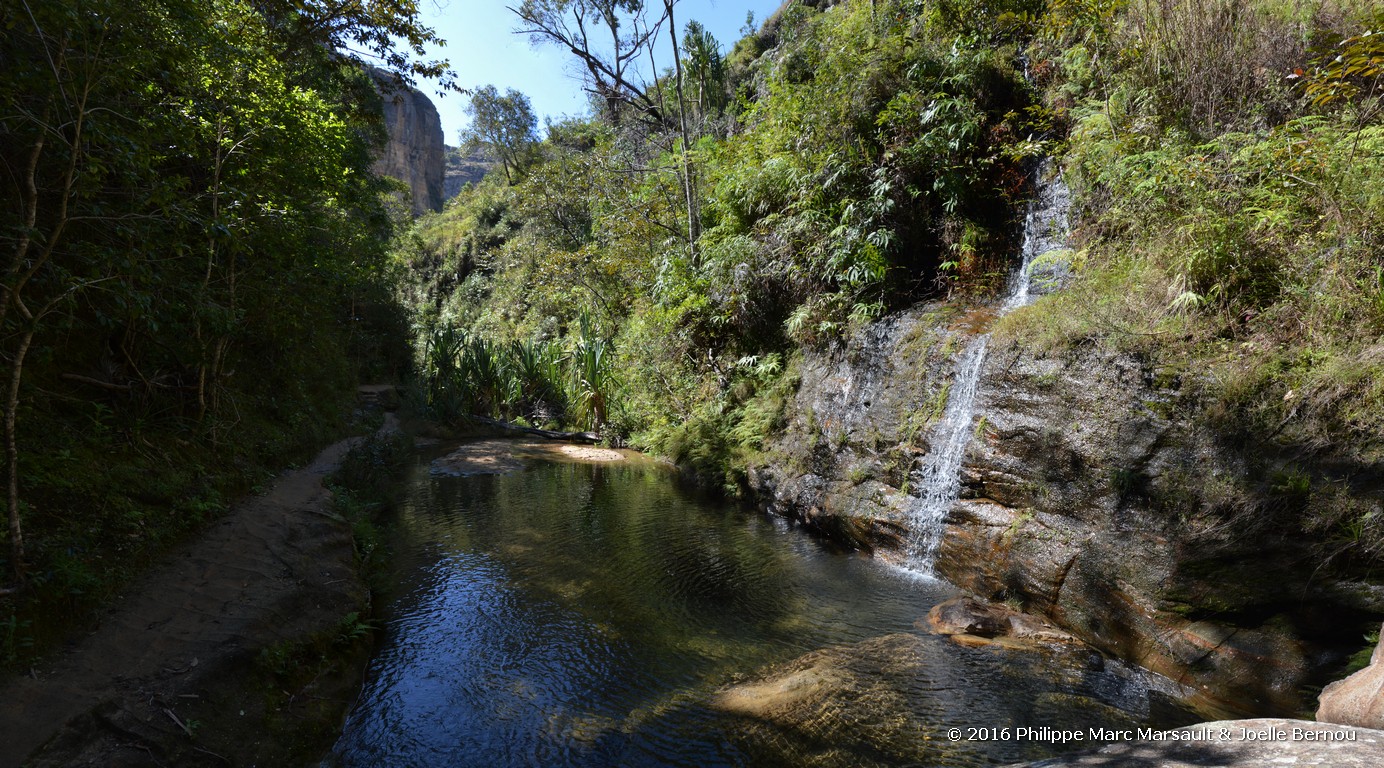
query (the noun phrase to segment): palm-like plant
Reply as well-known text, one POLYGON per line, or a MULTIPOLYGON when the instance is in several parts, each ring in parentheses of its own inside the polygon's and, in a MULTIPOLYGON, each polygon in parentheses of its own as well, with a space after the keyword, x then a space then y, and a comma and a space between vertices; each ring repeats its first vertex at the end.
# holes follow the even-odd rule
POLYGON ((506 401, 507 383, 506 367, 494 344, 480 337, 471 337, 465 345, 459 366, 460 377, 465 393, 465 401, 470 412, 488 416, 497 416, 506 401))
POLYGON ((562 357, 556 345, 538 341, 511 342, 508 351, 509 388, 508 401, 515 412, 526 416, 543 406, 560 408, 563 397, 562 384, 564 377, 562 357))
POLYGON ((614 348, 609 340, 598 335, 589 316, 584 313, 580 321, 580 334, 569 357, 571 390, 569 399, 582 426, 599 431, 606 422, 611 395, 616 385, 613 368, 614 348))
POLYGON ((454 409, 461 404, 457 401, 460 373, 458 366, 462 351, 467 341, 466 334, 450 325, 442 325, 433 328, 426 340, 423 354, 424 372, 427 383, 427 401, 429 406, 442 410, 454 409))

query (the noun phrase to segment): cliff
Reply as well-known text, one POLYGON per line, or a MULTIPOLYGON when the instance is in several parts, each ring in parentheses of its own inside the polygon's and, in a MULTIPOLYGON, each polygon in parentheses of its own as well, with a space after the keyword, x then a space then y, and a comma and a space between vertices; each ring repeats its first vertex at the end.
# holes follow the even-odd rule
MULTIPOLYGON (((1336 459, 1289 463, 1261 446, 1230 444, 1204 425, 1190 382, 1161 379, 1137 360, 1087 349, 1060 356, 1035 355, 1020 339, 993 339, 981 370, 957 499, 944 511, 932 569, 937 575, 986 599, 1021 605, 1108 654, 1167 676, 1186 686, 1192 704, 1208 715, 1292 715, 1311 705, 1308 687, 1328 681, 1384 606, 1379 585, 1324 562, 1327 543, 1305 535, 1290 522, 1309 500, 1305 488, 1331 488, 1333 504, 1378 505, 1375 490, 1349 481, 1372 473, 1336 459)), ((749 476, 751 486, 769 509, 887 558, 906 563, 925 522, 918 518, 923 466, 966 345, 989 323, 985 313, 934 303, 885 318, 830 349, 807 352, 799 367, 800 383, 787 427, 749 476)))
POLYGON ((479 183, 496 163, 495 158, 484 148, 479 148, 469 151, 465 148, 447 146, 446 151, 444 190, 444 199, 449 200, 456 196, 464 185, 470 183, 479 183))
POLYGON ((439 114, 427 96, 415 89, 382 86, 383 112, 389 139, 373 167, 377 174, 401 180, 409 188, 413 215, 417 216, 428 211, 440 211, 444 200, 445 149, 439 114))

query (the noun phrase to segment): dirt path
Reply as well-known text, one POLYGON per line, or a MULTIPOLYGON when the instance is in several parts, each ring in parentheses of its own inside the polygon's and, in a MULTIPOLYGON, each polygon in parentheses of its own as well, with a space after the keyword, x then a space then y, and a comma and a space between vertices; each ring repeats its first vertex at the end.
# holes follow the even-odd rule
POLYGON ((283 737, 303 728, 305 718, 339 715, 353 694, 350 661, 324 662, 317 680, 284 686, 272 669, 295 666, 293 651, 341 635, 343 618, 368 606, 368 593, 355 570, 350 526, 330 512, 330 494, 321 484, 356 440, 345 440, 325 449, 308 467, 283 475, 266 495, 241 502, 222 519, 132 586, 90 635, 59 655, 35 675, 0 681, 0 766, 268 765, 284 752, 283 737))

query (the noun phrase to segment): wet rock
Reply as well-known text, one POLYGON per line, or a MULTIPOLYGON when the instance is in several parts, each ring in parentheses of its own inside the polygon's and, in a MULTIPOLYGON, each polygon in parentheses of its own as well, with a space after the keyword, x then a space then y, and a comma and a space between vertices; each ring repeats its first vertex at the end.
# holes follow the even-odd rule
MULTIPOLYGON (((1205 427, 1192 388, 1160 379, 1135 358, 1086 349, 1050 356, 1036 355, 1020 343, 996 338, 982 370, 972 435, 960 475, 962 496, 948 511, 933 570, 965 591, 993 602, 1016 602, 1101 651, 1170 677, 1194 689, 1204 717, 1301 712, 1305 687, 1321 684, 1384 607, 1378 576, 1322 569, 1322 547, 1301 533, 1303 510, 1292 510, 1263 478, 1277 463, 1270 446, 1238 447, 1205 427)), ((807 521, 818 530, 897 558, 913 536, 911 511, 918 503, 915 471, 945 399, 957 352, 982 327, 942 305, 924 305, 882 320, 834 348, 806 354, 789 425, 750 474, 750 484, 771 511, 807 521)), ((1333 485, 1361 510, 1377 504, 1343 480, 1333 485)), ((1375 469, 1338 461, 1330 469, 1341 477, 1368 477, 1375 469)))
POLYGON ((739 718, 729 734, 750 765, 840 766, 845 767, 915 765, 978 766, 1003 761, 1054 754, 1062 748, 1036 742, 990 743, 949 739, 947 729, 987 718, 1011 717, 1030 722, 1084 728, 1094 722, 1128 729, 1149 720, 1153 697, 1164 696, 1149 689, 1147 674, 1106 661, 1098 653, 1074 644, 1037 645, 1007 637, 951 636, 979 641, 976 650, 959 650, 937 637, 901 633, 818 650, 768 670, 757 679, 726 688, 713 698, 711 707, 739 718), (979 664, 995 664, 1005 677, 1004 690, 1017 692, 1014 713, 1001 716, 986 708, 995 692, 954 688, 954 671, 961 655, 979 664))
POLYGON ((1345 678, 1332 683, 1322 691, 1316 716, 1318 721, 1371 728, 1384 728, 1384 649, 1384 642, 1376 645, 1368 666, 1345 678))
POLYGON ((841 673, 828 665, 810 667, 761 682, 741 685, 730 689, 717 696, 716 706, 725 711, 754 717, 769 718, 786 714, 810 701, 829 695, 832 689, 840 686, 846 681, 841 673))
POLYGON ((946 380, 928 373, 942 370, 955 351, 947 341, 957 334, 945 328, 947 309, 942 304, 922 305, 881 320, 843 343, 805 357, 799 372, 802 383, 789 412, 789 425, 762 465, 750 468, 748 482, 766 508, 776 514, 796 518, 827 534, 844 533, 843 543, 860 548, 899 547, 911 497, 907 491, 916 459, 926 452, 928 427, 941 413, 946 394, 946 380), (845 526, 828 518, 857 521, 845 526), (865 538, 851 539, 856 532, 864 532, 865 538))
POLYGON ((993 637, 1003 634, 1008 634, 1010 613, 1004 607, 982 604, 966 596, 946 601, 933 607, 928 616, 928 624, 938 633, 947 635, 968 634, 983 637, 993 637))
POLYGON ((1075 637, 1056 628, 1040 618, 1016 611, 1006 606, 982 603, 969 597, 959 597, 939 604, 930 611, 927 620, 928 627, 936 633, 951 636, 954 642, 972 647, 980 647, 1000 640, 999 645, 1012 650, 1036 648, 1040 643, 1063 642, 1077 642, 1075 637))
POLYGON ((806 654, 760 680, 727 688, 712 701, 713 707, 746 718, 738 735, 739 745, 759 761, 776 762, 786 759, 793 763, 818 766, 877 764, 890 761, 917 761, 927 754, 927 744, 938 736, 930 727, 911 715, 909 693, 926 665, 926 651, 919 636, 895 634, 853 645, 831 648, 806 654), (786 731, 794 738, 779 738, 786 731))
POLYGON ((1288 765, 1304 768, 1374 768, 1384 764, 1384 731, 1290 719, 1250 719, 1197 724, 1162 734, 1173 738, 1122 740, 1099 749, 1023 764, 1014 768, 1107 768, 1114 766, 1138 766, 1142 768, 1189 768, 1207 766, 1234 766, 1238 768, 1265 768, 1288 765))

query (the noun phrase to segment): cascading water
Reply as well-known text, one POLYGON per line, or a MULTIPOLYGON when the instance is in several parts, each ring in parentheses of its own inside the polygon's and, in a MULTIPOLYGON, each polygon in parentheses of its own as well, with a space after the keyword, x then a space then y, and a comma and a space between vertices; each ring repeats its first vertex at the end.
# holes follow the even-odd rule
MULTIPOLYGON (((932 448, 912 475, 920 493, 910 512, 910 535, 907 554, 910 570, 932 576, 947 513, 959 495, 961 465, 971 437, 976 395, 990 336, 987 332, 971 340, 959 357, 943 416, 932 432, 932 448)), ((1026 207, 1021 266, 1010 282, 1008 294, 998 310, 1000 315, 1026 305, 1038 294, 1054 289, 1066 275, 1065 262, 1049 257, 1063 248, 1068 228, 1069 192, 1050 159, 1039 164, 1035 174, 1036 197, 1026 207)))
POLYGON ((924 458, 914 477, 920 489, 919 497, 910 514, 909 560, 913 569, 930 575, 941 536, 944 519, 951 505, 958 497, 960 486, 959 470, 969 441, 979 375, 987 350, 989 335, 985 334, 973 340, 961 354, 942 418, 934 430, 932 449, 924 458))

